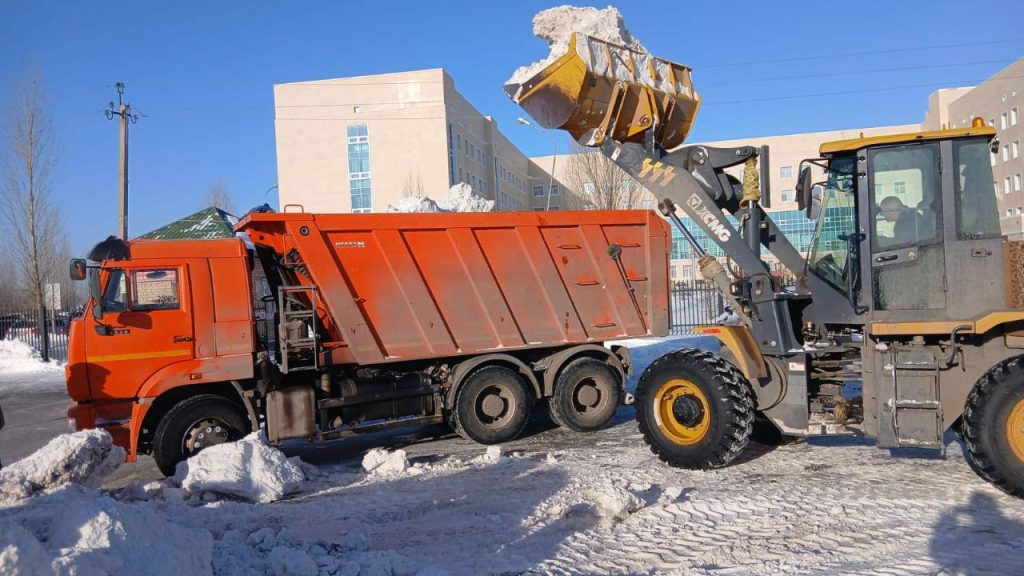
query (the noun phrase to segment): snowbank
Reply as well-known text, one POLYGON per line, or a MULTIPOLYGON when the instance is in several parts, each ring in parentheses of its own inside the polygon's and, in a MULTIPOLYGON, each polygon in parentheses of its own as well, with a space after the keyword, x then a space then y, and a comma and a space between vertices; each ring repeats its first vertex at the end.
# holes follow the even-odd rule
POLYGON ((0 470, 0 498, 11 499, 27 498, 38 492, 71 483, 92 487, 96 487, 125 460, 124 449, 113 445, 109 434, 101 430, 91 429, 59 436, 31 455, 0 470))
POLYGON ((27 344, 18 340, 0 340, 0 372, 17 373, 63 372, 63 366, 56 362, 42 362, 38 353, 27 344))
POLYGON ((472 189, 468 184, 458 183, 450 188, 442 199, 438 203, 428 197, 416 196, 406 197, 387 207, 386 212, 391 213, 426 213, 449 212, 488 212, 494 210, 494 201, 483 198, 474 194, 472 189))
POLYGON ((16 524, 0 520, 0 574, 8 576, 34 576, 52 573, 50 559, 38 540, 33 535, 16 524))
POLYGON ((389 451, 385 449, 376 448, 370 450, 363 458, 362 463, 362 467, 369 474, 399 474, 406 471, 409 467, 409 463, 407 459, 406 452, 402 450, 389 451))
POLYGON ((533 19, 533 34, 549 42, 550 53, 546 58, 527 66, 521 67, 507 80, 505 84, 521 84, 542 70, 567 52, 572 33, 578 32, 618 45, 627 47, 639 52, 647 53, 646 49, 625 27, 621 13, 611 5, 603 10, 590 7, 575 7, 566 5, 552 8, 537 13, 533 19))
POLYGON ((204 492, 214 492, 262 503, 273 502, 302 489, 304 474, 301 467, 292 462, 278 449, 264 444, 258 433, 254 433, 241 440, 209 447, 178 465, 174 479, 186 491, 195 493, 204 492))

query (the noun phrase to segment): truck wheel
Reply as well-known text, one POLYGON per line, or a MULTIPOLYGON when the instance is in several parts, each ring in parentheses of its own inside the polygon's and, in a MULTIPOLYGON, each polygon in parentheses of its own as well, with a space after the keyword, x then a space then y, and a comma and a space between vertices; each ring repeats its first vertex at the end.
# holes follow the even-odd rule
POLYGON ((967 400, 963 417, 962 431, 971 467, 983 478, 1013 496, 1024 497, 1024 355, 1003 361, 990 369, 974 386, 967 400))
POLYGON ((162 417, 154 435, 152 455, 162 473, 166 476, 173 476, 177 464, 208 446, 232 441, 242 438, 249 429, 246 417, 240 407, 224 397, 212 394, 204 394, 191 397, 176 404, 162 417))
POLYGON ((528 423, 531 397, 526 381, 518 372, 503 366, 491 365, 478 369, 465 379, 458 389, 454 402, 451 424, 456 432, 466 438, 482 444, 495 444, 511 441, 519 435, 528 423))
POLYGON ((619 374, 606 363, 596 359, 584 357, 574 360, 564 367, 556 381, 552 397, 547 399, 549 415, 556 424, 578 432, 591 432, 603 428, 615 414, 622 400, 622 383, 619 374))
POLYGON ((654 361, 644 372, 638 384, 636 396, 636 417, 644 440, 661 460, 673 466, 695 469, 717 468, 728 464, 748 443, 754 418, 754 396, 743 376, 728 362, 703 350, 685 349, 666 354, 654 361))

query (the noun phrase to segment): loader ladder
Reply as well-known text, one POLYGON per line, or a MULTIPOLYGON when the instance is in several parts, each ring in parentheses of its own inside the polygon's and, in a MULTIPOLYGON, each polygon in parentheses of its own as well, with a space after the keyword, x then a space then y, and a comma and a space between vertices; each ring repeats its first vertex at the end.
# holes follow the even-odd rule
POLYGON ((280 286, 278 292, 279 321, 278 330, 281 354, 280 368, 283 373, 291 371, 318 370, 319 343, 316 325, 317 291, 314 286, 280 286))
POLYGON ((930 351, 904 351, 895 351, 893 358, 893 396, 891 402, 894 432, 897 447, 944 449, 943 437, 943 419, 940 395, 938 361, 930 351))

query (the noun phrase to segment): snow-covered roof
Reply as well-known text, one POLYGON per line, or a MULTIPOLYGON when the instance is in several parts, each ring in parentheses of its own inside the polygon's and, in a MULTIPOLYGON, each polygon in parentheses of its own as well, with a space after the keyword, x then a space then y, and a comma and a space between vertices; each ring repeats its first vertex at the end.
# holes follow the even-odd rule
POLYGON ((140 236, 139 239, 169 240, 234 238, 233 226, 238 222, 238 218, 227 212, 216 207, 212 206, 140 236))

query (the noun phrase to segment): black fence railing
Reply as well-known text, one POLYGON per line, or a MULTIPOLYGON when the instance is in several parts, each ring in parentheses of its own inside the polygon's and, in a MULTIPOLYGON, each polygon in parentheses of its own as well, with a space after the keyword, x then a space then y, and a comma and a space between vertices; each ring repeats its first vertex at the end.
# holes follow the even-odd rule
POLYGON ((692 334, 695 326, 718 323, 726 313, 724 299, 713 285, 704 281, 677 282, 672 285, 670 296, 670 333, 674 335, 692 334))
POLYGON ((18 340, 35 349, 44 360, 68 361, 68 331, 73 314, 66 311, 48 310, 32 310, 0 311, 0 340, 18 340))

